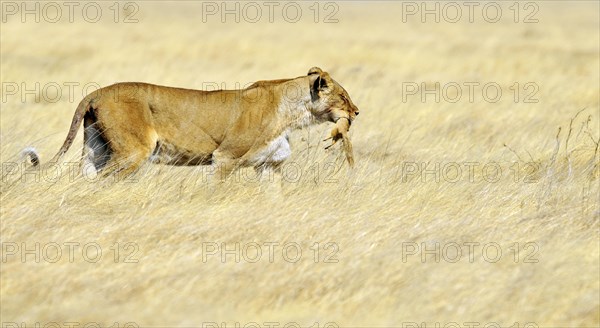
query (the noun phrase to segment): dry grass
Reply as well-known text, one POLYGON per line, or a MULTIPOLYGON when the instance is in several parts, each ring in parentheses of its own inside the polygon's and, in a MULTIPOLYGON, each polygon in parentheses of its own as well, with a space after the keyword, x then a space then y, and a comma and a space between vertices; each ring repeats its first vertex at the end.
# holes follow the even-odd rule
MULTIPOLYGON (((338 24, 314 24, 308 18, 296 23, 202 23, 200 3, 180 2, 173 6, 158 2, 139 2, 138 24, 89 23, 21 23, 14 19, 2 24, 2 82, 36 83, 94 82, 104 86, 118 81, 138 81, 200 89, 204 82, 224 82, 228 88, 258 80, 300 76, 315 64, 326 70, 347 89, 362 113, 351 130, 357 166, 349 172, 338 149, 325 152, 321 140, 331 126, 325 125, 293 133, 293 160, 304 172, 299 182, 285 182, 280 193, 272 184, 230 181, 212 192, 202 180, 201 168, 173 168, 148 164, 132 183, 92 183, 65 175, 57 182, 6 182, 1 183, 1 235, 4 259, 1 265, 1 314, 3 323, 96 322, 103 324, 134 322, 141 326, 201 326, 207 322, 245 323, 296 322, 304 326, 334 322, 341 326, 400 326, 408 322, 440 323, 495 322, 503 326, 533 322, 542 327, 599 326, 599 152, 599 4, 590 1, 575 3, 540 2, 539 24, 513 24, 507 8, 501 22, 420 23, 416 18, 401 24, 398 3, 339 3, 338 24), (402 102, 402 82, 426 82, 431 87, 434 82, 497 82, 504 90, 497 104, 484 101, 478 88, 474 102, 422 101, 415 95, 402 102), (203 244, 210 243, 298 243, 303 253, 298 263, 285 262, 278 247, 272 264, 266 254, 255 264, 228 256, 225 264, 214 255, 203 262, 203 244), (104 255, 97 263, 86 262, 78 251, 72 264, 64 253, 57 263, 9 255, 9 245, 33 247, 37 241, 41 248, 51 242, 98 243, 104 255), (403 248, 424 242, 430 247, 461 243, 464 256, 456 263, 413 255, 403 260, 403 248), (464 169, 458 182, 416 174, 402 179, 402 170, 412 163, 457 164, 464 169), (536 82, 538 103, 513 102, 510 85, 536 82), (323 256, 333 251, 322 247, 317 264, 310 248, 315 242, 337 244, 337 263, 323 263, 323 256), (492 263, 481 256, 481 245, 496 242, 503 251, 500 261, 492 263), (498 181, 486 182, 482 167, 495 162, 503 169, 498 181), (136 263, 123 263, 127 242, 137 244, 136 263), (479 242, 473 261, 468 260, 466 242, 479 242), (328 162, 341 167, 326 184, 328 162), (112 245, 121 243, 120 263, 114 263, 112 245), (466 163, 478 162, 470 182, 466 163), (522 263, 532 251, 538 263, 522 263), (514 242, 519 248, 518 262, 514 262, 514 242), (514 180, 514 169, 519 166, 519 181, 514 180), (315 180, 313 164, 320 168, 315 180), (534 180, 524 184, 525 174, 534 180)), ((76 97, 71 103, 66 95, 57 103, 7 95, 1 107, 1 162, 18 161, 18 153, 26 146, 35 146, 47 161, 61 145, 82 90, 75 86, 76 97)), ((80 137, 66 160, 79 160, 80 137)))

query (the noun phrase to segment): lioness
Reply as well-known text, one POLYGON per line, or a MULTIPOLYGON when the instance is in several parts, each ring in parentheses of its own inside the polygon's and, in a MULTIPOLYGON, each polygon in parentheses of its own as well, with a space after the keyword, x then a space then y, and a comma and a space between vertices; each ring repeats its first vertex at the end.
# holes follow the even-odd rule
MULTIPOLYGON (((351 144, 347 134, 351 123, 359 113, 345 89, 317 66, 308 70, 308 75, 290 79, 259 81, 244 89, 208 91, 184 89, 141 83, 119 83, 92 92, 80 102, 75 112, 66 140, 51 162, 57 162, 69 149, 82 122, 84 126, 84 145, 82 163, 87 172, 91 167, 94 172, 117 172, 124 175, 133 174, 146 160, 174 165, 214 165, 224 178, 234 169, 243 166, 254 166, 257 170, 276 169, 292 154, 287 138, 290 130, 328 121, 337 123, 331 134, 334 143, 339 139, 343 140, 349 164, 353 163, 351 144)), ((33 151, 25 151, 34 165, 39 164, 39 156, 33 151)))

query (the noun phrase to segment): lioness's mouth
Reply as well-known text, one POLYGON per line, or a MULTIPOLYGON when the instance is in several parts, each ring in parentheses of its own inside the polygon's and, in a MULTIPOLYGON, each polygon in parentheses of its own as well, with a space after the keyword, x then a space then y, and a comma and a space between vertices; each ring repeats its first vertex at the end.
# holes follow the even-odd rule
POLYGON ((336 123, 336 124, 341 120, 346 120, 348 125, 347 131, 348 130, 349 130, 352 124, 352 120, 353 121, 350 117, 340 117, 336 119, 334 123, 336 123))

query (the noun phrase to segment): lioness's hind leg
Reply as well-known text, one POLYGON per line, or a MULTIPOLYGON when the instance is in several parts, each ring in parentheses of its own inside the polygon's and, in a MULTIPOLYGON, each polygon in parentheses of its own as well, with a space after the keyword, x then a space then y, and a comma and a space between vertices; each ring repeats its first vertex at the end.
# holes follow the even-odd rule
POLYGON ((156 132, 152 127, 151 119, 147 105, 133 101, 131 102, 124 102, 106 103, 103 108, 99 108, 97 111, 99 122, 103 128, 102 134, 108 142, 110 150, 110 156, 103 169, 103 175, 115 174, 118 179, 124 178, 132 174, 139 169, 141 165, 149 159, 156 146, 158 136, 156 132))
POLYGON ((137 171, 145 162, 149 160, 154 149, 150 144, 134 143, 136 144, 129 144, 130 147, 112 147, 112 152, 107 164, 103 167, 102 174, 104 176, 114 175, 119 180, 126 178, 137 171))
POLYGON ((137 133, 133 134, 122 133, 119 137, 118 141, 113 142, 111 138, 110 147, 111 151, 109 159, 103 169, 103 174, 113 174, 117 175, 117 179, 122 179, 136 172, 145 162, 149 160, 155 148, 157 138, 156 133, 150 132, 146 135, 137 133))
POLYGON ((102 171, 102 174, 105 176, 111 175, 111 174, 116 176, 118 180, 123 179, 131 175, 137 171, 144 163, 150 156, 151 152, 138 152, 134 153, 130 153, 125 156, 119 156, 115 154, 111 157, 106 166, 102 171))
POLYGON ((110 158, 111 152, 105 137, 104 137, 98 124, 97 120, 93 111, 91 111, 86 114, 84 121, 84 141, 81 166, 81 170, 83 175, 90 178, 95 178, 98 172, 104 168, 110 158))

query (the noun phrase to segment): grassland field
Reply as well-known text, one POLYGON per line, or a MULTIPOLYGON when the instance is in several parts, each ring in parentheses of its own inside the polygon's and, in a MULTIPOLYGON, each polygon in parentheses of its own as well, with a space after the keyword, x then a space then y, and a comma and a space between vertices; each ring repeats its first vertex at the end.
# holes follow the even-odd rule
POLYGON ((3 327, 51 327, 47 324, 130 327, 353 327, 600 327, 600 151, 600 9, 597 1, 475 2, 472 18, 465 2, 455 2, 462 13, 458 18, 447 2, 418 2, 366 1, 254 3, 262 10, 258 17, 247 2, 230 3, 182 1, 76 2, 70 17, 68 4, 1 1, 0 50, 2 97, 0 109, 1 203, 0 317, 3 327), (206 167, 175 167, 148 163, 133 178, 119 182, 89 179, 69 169, 81 157, 82 131, 57 172, 21 176, 27 165, 19 154, 26 147, 36 147, 43 161, 50 159, 62 144, 78 102, 93 88, 118 82, 136 81, 195 89, 240 88, 255 81, 303 76, 311 66, 320 66, 346 89, 361 113, 351 128, 356 167, 349 169, 338 146, 324 151, 330 123, 295 131, 291 135, 292 155, 285 172, 283 185, 253 178, 252 169, 243 169, 216 189, 206 186, 206 167), (421 9, 437 10, 439 23, 433 13, 422 17, 421 9), (235 11, 222 17, 222 9, 235 11))

